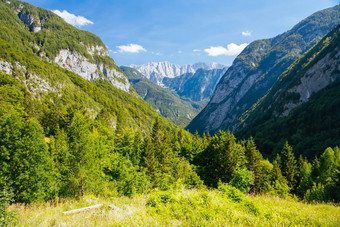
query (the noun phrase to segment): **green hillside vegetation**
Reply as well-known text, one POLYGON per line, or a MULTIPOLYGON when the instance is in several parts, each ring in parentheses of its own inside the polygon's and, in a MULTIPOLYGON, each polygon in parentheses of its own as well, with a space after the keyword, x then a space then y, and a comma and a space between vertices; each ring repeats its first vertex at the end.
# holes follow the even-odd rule
POLYGON ((295 149, 285 142, 273 161, 263 158, 252 137, 238 141, 232 133, 220 131, 212 137, 208 134, 201 136, 191 134, 162 117, 147 103, 135 93, 127 93, 115 87, 105 78, 89 81, 42 58, 34 50, 34 45, 25 42, 34 36, 5 4, 0 2, 0 11, 8 22, 1 21, 2 28, 10 30, 15 35, 12 40, 1 32, 0 39, 0 54, 1 68, 10 63, 10 74, 0 71, 0 226, 63 225, 195 225, 276 225, 337 225, 339 221, 339 208, 329 204, 310 205, 305 202, 327 202, 340 203, 340 149, 336 146, 320 148, 317 157, 311 159, 293 154, 295 149), (65 217, 61 212, 89 205, 83 198, 92 198, 107 205, 113 203, 122 208, 121 212, 105 209, 65 217))
POLYGON ((139 95, 147 102, 158 112, 172 122, 179 126, 184 127, 192 120, 205 105, 209 100, 205 100, 198 102, 194 102, 188 99, 184 99, 180 97, 176 94, 169 91, 168 89, 160 87, 144 77, 141 73, 134 69, 129 67, 122 66, 121 68, 124 72, 128 78, 130 83, 139 95))
MULTIPOLYGON (((9 42, 0 37, 0 60, 11 64, 12 75, 0 73, 0 168, 0 189, 7 195, 14 193, 13 201, 26 203, 50 199, 56 197, 73 197, 89 193, 118 193, 129 195, 158 186, 166 187, 176 180, 182 180, 184 185, 201 185, 202 183, 188 162, 171 150, 169 134, 181 130, 158 114, 145 102, 135 94, 129 94, 116 88, 104 78, 93 81, 88 81, 77 75, 39 57, 31 49, 16 43, 21 39, 26 41, 26 36, 20 34, 31 34, 28 30, 22 29, 23 23, 13 17, 17 26, 10 29, 18 31, 16 38, 9 42), (169 152, 160 154, 161 149, 169 152)), ((9 15, 13 14, 6 5, 0 2, 1 10, 9 15)), ((3 28, 7 28, 9 23, 2 23, 3 28)))
MULTIPOLYGON (((249 111, 244 114, 242 120, 245 127, 241 127, 235 135, 245 137, 253 136, 261 151, 268 155, 275 156, 286 139, 295 147, 295 152, 297 155, 302 154, 307 157, 312 158, 316 155, 320 155, 320 149, 329 146, 334 146, 340 143, 340 108, 340 88, 340 80, 335 81, 327 87, 320 91, 312 95, 309 101, 294 109, 290 113, 287 117, 279 117, 284 111, 284 105, 291 102, 296 104, 301 96, 297 93, 289 92, 290 89, 301 83, 301 78, 306 75, 307 70, 309 69, 328 54, 334 59, 340 46, 340 26, 338 26, 327 35, 317 44, 296 61, 280 76, 278 80, 266 95, 255 104, 249 111)), ((339 71, 335 71, 334 74, 339 74, 339 71)))

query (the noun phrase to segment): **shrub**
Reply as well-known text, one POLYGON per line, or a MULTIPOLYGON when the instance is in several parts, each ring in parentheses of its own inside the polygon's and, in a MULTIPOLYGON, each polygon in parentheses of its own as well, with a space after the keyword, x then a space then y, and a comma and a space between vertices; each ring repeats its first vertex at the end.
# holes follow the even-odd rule
POLYGON ((230 183, 230 184, 238 189, 243 192, 249 192, 250 190, 250 185, 253 185, 254 183, 254 176, 253 172, 246 169, 239 169, 235 171, 234 171, 232 175, 233 177, 230 183))
POLYGON ((0 194, 0 227, 5 226, 14 226, 16 222, 16 216, 14 212, 12 212, 8 211, 8 208, 11 202, 13 202, 13 193, 10 193, 5 190, 0 194))

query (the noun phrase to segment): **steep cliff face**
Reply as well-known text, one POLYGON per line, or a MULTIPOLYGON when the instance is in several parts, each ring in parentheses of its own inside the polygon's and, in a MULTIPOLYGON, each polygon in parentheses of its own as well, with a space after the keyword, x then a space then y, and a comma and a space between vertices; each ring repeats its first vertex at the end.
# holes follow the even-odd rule
MULTIPOLYGON (((88 80, 95 80, 100 78, 108 81, 116 87, 126 92, 132 91, 128 80, 120 68, 116 66, 114 61, 110 58, 106 47, 98 37, 88 32, 80 30, 68 24, 61 18, 50 11, 35 7, 29 4, 14 0, 10 1, 1 0, 1 10, 7 11, 9 8, 12 12, 9 15, 14 18, 5 18, 1 21, 12 27, 11 31, 6 31, 7 27, 4 28, 2 37, 5 39, 11 35, 5 33, 10 33, 14 31, 25 33, 25 29, 31 33, 26 33, 26 44, 21 48, 34 53, 41 58, 48 61, 56 63, 60 66, 77 74, 88 80), (13 13, 22 23, 13 23, 15 20, 13 13)), ((13 34, 12 38, 6 41, 13 42, 13 37, 18 37, 18 35, 13 34)))
POLYGON ((266 95, 255 104, 241 117, 241 122, 235 134, 241 137, 246 138, 250 136, 254 137, 262 151, 269 154, 278 150, 283 138, 288 139, 288 141, 296 147, 297 153, 302 153, 309 156, 315 155, 321 145, 325 147, 330 146, 336 146, 340 137, 340 65, 340 24, 318 43, 290 66, 278 79, 266 95))
POLYGON ((289 31, 271 39, 259 40, 252 43, 239 55, 221 79, 215 90, 212 99, 202 112, 191 122, 187 128, 192 132, 198 131, 199 133, 208 132, 215 133, 220 129, 234 131, 239 123, 238 118, 269 90, 278 78, 291 64, 316 43, 326 34, 340 22, 340 5, 335 7, 317 12, 299 23, 289 31))
MULTIPOLYGON (((116 87, 127 92, 129 91, 130 85, 125 75, 120 71, 114 68, 107 68, 104 63, 99 62, 93 63, 91 62, 83 56, 76 52, 73 52, 69 50, 62 49, 56 57, 55 56, 54 62, 60 66, 73 72, 88 80, 93 80, 98 79, 103 77, 108 80, 116 87)), ((102 47, 95 46, 91 49, 99 50, 103 49, 102 47)), ((108 52, 104 52, 104 56, 108 56, 108 52)))
POLYGON ((281 117, 286 116, 295 108, 308 101, 312 94, 316 93, 326 87, 340 78, 340 46, 338 46, 330 52, 307 70, 300 79, 298 84, 289 89, 287 93, 294 93, 301 97, 296 101, 291 100, 284 105, 284 111, 281 113, 276 113, 274 114, 281 117))
POLYGON ((205 99, 210 99, 217 84, 224 73, 225 73, 227 69, 226 67, 221 69, 211 69, 209 70, 201 68, 194 73, 186 73, 178 77, 172 78, 164 78, 163 81, 164 86, 171 89, 175 91, 179 96, 188 98, 194 101, 201 101, 205 99))

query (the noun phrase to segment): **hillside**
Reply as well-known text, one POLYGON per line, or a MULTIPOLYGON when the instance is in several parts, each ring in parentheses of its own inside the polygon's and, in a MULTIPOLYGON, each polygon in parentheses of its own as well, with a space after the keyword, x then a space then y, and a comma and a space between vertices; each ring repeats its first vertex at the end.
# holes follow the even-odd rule
POLYGON ((299 59, 292 64, 280 77, 267 94, 261 99, 247 112, 243 115, 239 129, 235 135, 246 138, 252 135, 263 153, 269 154, 273 151, 278 152, 286 138, 295 148, 295 152, 311 158, 316 155, 320 155, 319 150, 325 147, 338 145, 340 136, 340 98, 340 24, 322 39, 322 40, 299 59))
MULTIPOLYGON (((86 42, 90 47, 102 42, 95 35, 74 28, 49 11, 18 1, 0 2, 0 24, 1 28, 0 39, 0 185, 0 198, 3 202, 3 194, 10 192, 15 202, 27 203, 52 199, 58 197, 75 197, 89 193, 102 193, 106 192, 132 195, 156 187, 167 187, 178 180, 189 187, 203 184, 187 160, 182 158, 172 145, 175 141, 173 136, 177 133, 181 134, 180 139, 193 137, 192 136, 154 111, 152 107, 136 94, 135 90, 130 86, 127 91, 116 85, 124 82, 109 74, 106 63, 126 78, 121 69, 116 69, 112 58, 105 63, 106 74, 101 75, 97 68, 98 77, 87 78, 77 74, 71 69, 61 67, 52 57, 38 50, 50 50, 50 43, 47 47, 38 42, 40 36, 57 43, 55 38, 67 31, 64 38, 73 48, 79 48, 86 42), (40 29, 32 29, 23 22, 18 14, 8 6, 19 7, 22 11, 39 12, 43 24, 40 29), (53 29, 48 28, 49 23, 57 23, 53 29), (93 44, 89 38, 94 38, 93 44)), ((92 73, 91 69, 81 68, 82 73, 92 73)), ((86 48, 82 54, 90 56, 86 48)), ((1 201, 1 216, 3 205, 1 201)), ((125 84, 129 85, 127 79, 125 84)))
POLYGON ((0 6, 0 19, 1 27, 0 36, 1 40, 0 69, 14 76, 20 85, 25 87, 42 105, 46 105, 45 101, 50 97, 54 97, 53 103, 48 108, 62 109, 73 105, 71 103, 84 105, 94 119, 103 110, 109 112, 109 119, 114 129, 120 121, 124 126, 149 131, 153 120, 157 115, 150 106, 141 100, 130 86, 126 77, 121 70, 108 55, 105 46, 99 38, 93 34, 78 29, 68 24, 58 16, 51 12, 19 1, 1 1, 0 6), (40 29, 33 29, 32 26, 38 26, 40 29), (60 67, 66 68, 69 72, 60 68, 60 67), (30 20, 23 19, 24 15, 30 20), (57 98, 64 101, 59 102, 57 98), (124 120, 119 119, 124 116, 124 120))
POLYGON ((340 22, 340 5, 317 12, 302 21, 296 25, 290 30, 273 38, 255 41, 248 45, 238 57, 234 61, 232 65, 222 77, 215 90, 212 99, 208 104, 193 120, 187 127, 191 132, 198 131, 201 135, 205 132, 215 133, 219 130, 229 130, 234 131, 239 123, 238 118, 269 90, 281 74, 296 60, 320 40, 325 35, 340 22))
POLYGON ((149 80, 137 70, 129 67, 122 66, 121 68, 124 72, 128 78, 130 83, 139 95, 155 109, 159 113, 166 118, 177 125, 183 127, 187 126, 192 119, 197 115, 200 110, 202 110, 207 101, 195 102, 189 100, 185 100, 180 97, 175 93, 172 92, 165 88, 159 86, 149 80))
POLYGON ((61 18, 50 11, 35 7, 29 4, 21 2, 15 0, 11 1, 1 0, 1 19, 2 27, 0 37, 12 44, 19 50, 33 54, 47 61, 56 63, 60 66, 77 74, 88 80, 94 80, 98 78, 103 78, 108 81, 116 87, 127 92, 131 91, 129 90, 130 86, 125 76, 109 55, 106 47, 99 37, 88 32, 80 30, 67 23, 61 18))

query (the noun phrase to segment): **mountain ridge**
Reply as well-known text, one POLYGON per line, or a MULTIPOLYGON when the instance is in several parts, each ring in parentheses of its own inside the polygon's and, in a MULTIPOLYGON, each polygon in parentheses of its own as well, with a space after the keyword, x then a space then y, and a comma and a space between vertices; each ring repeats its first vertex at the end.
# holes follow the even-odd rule
POLYGON ((130 65, 129 67, 137 69, 139 72, 143 74, 146 78, 155 83, 161 86, 164 86, 163 81, 162 83, 163 78, 174 78, 186 73, 195 73, 199 68, 208 69, 218 69, 226 67, 222 65, 217 63, 201 63, 203 62, 192 64, 187 64, 182 66, 166 61, 162 62, 152 62, 146 63, 142 65, 130 65))
POLYGON ((186 128, 193 133, 197 130, 201 135, 205 132, 215 133, 219 130, 229 130, 234 131, 239 123, 238 118, 268 91, 277 79, 294 61, 315 44, 325 35, 340 22, 340 5, 334 7, 319 11, 306 18, 293 27, 292 29, 273 38, 261 40, 257 40, 249 44, 235 60, 217 85, 211 100, 208 104, 193 120, 186 128))
POLYGON ((282 138, 286 138, 295 146, 297 154, 303 154, 304 156, 313 157, 320 154, 319 147, 335 146, 340 143, 339 138, 340 134, 339 130, 340 102, 339 98, 340 84, 340 24, 334 29, 325 36, 325 37, 291 65, 279 78, 265 96, 252 106, 241 118, 241 123, 236 131, 236 135, 245 138, 249 136, 253 136, 262 151, 268 155, 273 151, 278 151, 279 147, 282 143, 282 138))

